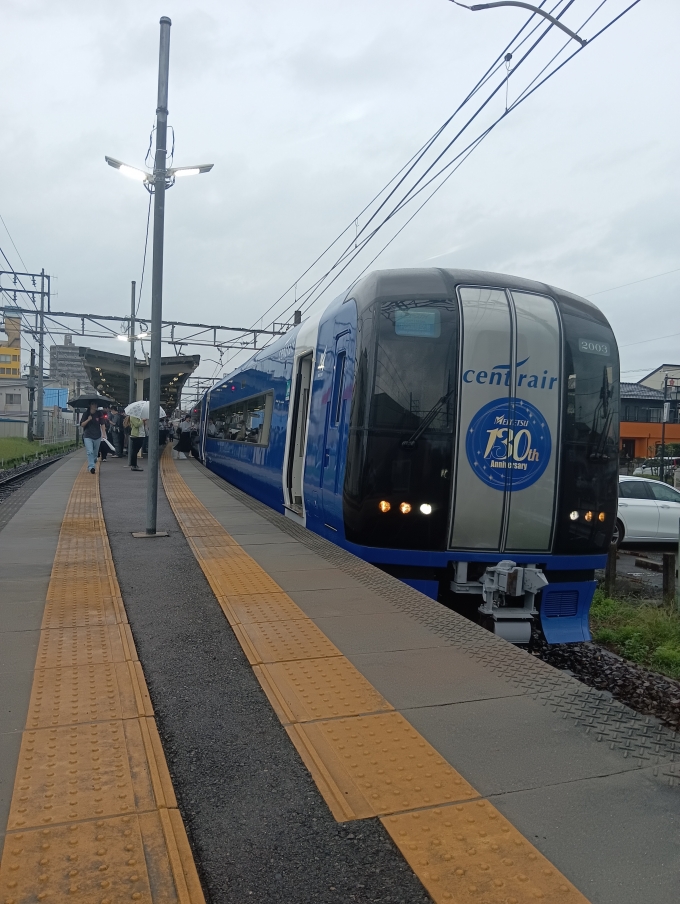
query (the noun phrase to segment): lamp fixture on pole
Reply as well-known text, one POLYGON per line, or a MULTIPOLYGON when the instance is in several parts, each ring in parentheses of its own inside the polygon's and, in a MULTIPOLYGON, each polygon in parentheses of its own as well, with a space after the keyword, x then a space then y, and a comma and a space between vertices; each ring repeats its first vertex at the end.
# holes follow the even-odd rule
POLYGON ((517 7, 525 9, 543 17, 579 43, 582 47, 586 45, 587 41, 579 36, 574 32, 564 25, 557 19, 547 12, 531 4, 517 0, 498 0, 489 3, 470 5, 464 4, 456 0, 451 0, 454 4, 472 11, 479 11, 499 7, 517 7))

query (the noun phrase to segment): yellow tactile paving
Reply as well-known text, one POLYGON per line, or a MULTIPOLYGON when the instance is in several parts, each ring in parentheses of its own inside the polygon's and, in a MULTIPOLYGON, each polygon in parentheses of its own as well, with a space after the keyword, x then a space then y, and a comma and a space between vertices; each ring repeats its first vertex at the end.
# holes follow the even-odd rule
POLYGON ((329 658, 311 659, 264 664, 254 666, 255 672, 282 722, 286 723, 352 716, 372 712, 390 711, 394 709, 353 666, 342 655, 329 658))
POLYGON ((63 522, 48 591, 28 715, 22 742, 0 871, 0 902, 7 904, 72 901, 76 904, 120 904, 125 901, 170 904, 203 904, 204 899, 170 779, 143 674, 121 598, 99 500, 98 482, 84 468, 74 485, 63 522))
POLYGON ((314 776, 317 757, 325 766, 324 782, 333 782, 333 798, 343 800, 353 813, 352 818, 362 818, 480 797, 477 793, 398 712, 295 725, 287 730, 314 776), (309 750, 315 751, 315 759, 310 759, 309 750))
POLYGON ((337 821, 379 816, 407 861, 437 904, 525 904, 534 901, 588 903, 581 893, 555 868, 422 737, 405 718, 391 707, 306 616, 282 619, 281 613, 295 604, 253 559, 234 550, 237 543, 191 492, 167 451, 160 462, 164 486, 175 516, 268 697, 337 821))
POLYGON ((587 899, 487 801, 478 801, 382 818, 382 822, 435 901, 493 904, 526 904, 537 900, 547 904, 587 904, 587 899))
POLYGON ((126 680, 120 681, 117 676, 117 670, 128 670, 128 663, 109 663, 61 668, 37 669, 34 680, 26 725, 30 728, 36 728, 106 720, 118 720, 142 714, 137 711, 136 700, 132 688, 126 680))
POLYGON ((297 605, 284 592, 273 592, 271 593, 258 593, 242 595, 231 595, 220 599, 220 604, 226 604, 230 614, 230 623, 235 624, 246 624, 308 618, 297 605))
POLYGON ((341 656, 340 652, 308 618, 285 621, 262 622, 240 625, 240 629, 247 637, 256 656, 255 662, 275 662, 337 656, 341 656))

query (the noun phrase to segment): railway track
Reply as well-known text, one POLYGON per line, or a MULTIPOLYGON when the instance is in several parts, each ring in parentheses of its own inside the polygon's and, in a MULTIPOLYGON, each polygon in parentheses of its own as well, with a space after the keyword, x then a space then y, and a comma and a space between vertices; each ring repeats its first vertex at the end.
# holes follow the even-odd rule
POLYGON ((62 453, 42 460, 36 463, 32 463, 15 469, 8 473, 0 472, 0 504, 27 481, 45 468, 63 458, 66 453, 62 453))

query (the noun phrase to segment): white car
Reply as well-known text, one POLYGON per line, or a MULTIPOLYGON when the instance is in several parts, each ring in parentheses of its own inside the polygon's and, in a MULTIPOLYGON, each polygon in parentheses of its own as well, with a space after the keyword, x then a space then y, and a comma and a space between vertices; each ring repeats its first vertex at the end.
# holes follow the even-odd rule
POLYGON ((625 476, 620 476, 619 483, 618 515, 613 540, 618 546, 622 542, 678 542, 680 530, 680 492, 672 487, 657 480, 625 476))

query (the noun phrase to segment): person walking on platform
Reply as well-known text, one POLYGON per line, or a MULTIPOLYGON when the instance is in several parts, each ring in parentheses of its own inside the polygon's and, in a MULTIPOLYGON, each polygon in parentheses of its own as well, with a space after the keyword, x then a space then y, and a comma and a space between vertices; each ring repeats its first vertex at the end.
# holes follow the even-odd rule
POLYGON ((91 402, 89 408, 89 412, 85 412, 81 418, 80 425, 83 429, 83 440, 87 455, 88 467, 90 473, 95 474, 95 465, 101 441, 104 434, 103 410, 98 410, 97 402, 91 402))
POLYGON ((137 464, 137 457, 146 437, 146 421, 131 415, 129 419, 131 431, 129 441, 132 445, 132 449, 130 457, 130 467, 131 471, 142 471, 143 469, 139 468, 137 464))
POLYGON ((191 452, 191 415, 185 415, 180 422, 178 426, 178 441, 173 450, 179 453, 184 453, 187 457, 191 452))
POLYGON ((123 419, 117 407, 113 405, 109 419, 111 431, 112 441, 115 448, 115 457, 122 457, 123 453, 123 442, 124 436, 122 424, 123 419))
POLYGON ((99 457, 102 463, 106 461, 110 449, 107 443, 108 439, 110 442, 110 425, 108 412, 101 409, 99 411, 102 421, 102 440, 99 447, 99 457))

